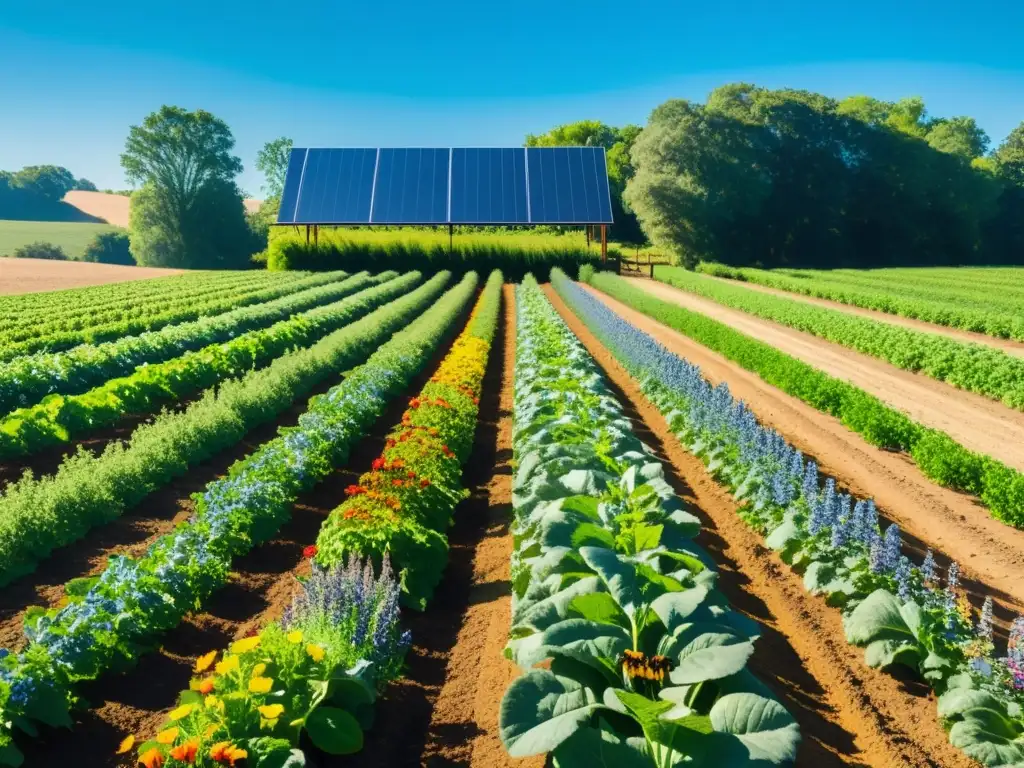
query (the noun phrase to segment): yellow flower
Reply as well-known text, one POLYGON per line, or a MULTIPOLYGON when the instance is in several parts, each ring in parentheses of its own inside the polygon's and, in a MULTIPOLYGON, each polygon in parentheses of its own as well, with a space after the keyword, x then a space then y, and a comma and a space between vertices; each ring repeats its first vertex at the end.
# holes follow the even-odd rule
POLYGON ((211 709, 215 708, 219 709, 223 711, 224 707, 223 701, 213 694, 207 696, 204 702, 205 706, 211 709))
POLYGON ((124 754, 128 752, 133 746, 135 742, 135 735, 130 735, 121 741, 116 753, 119 754, 124 754))
POLYGON ((196 705, 189 703, 180 706, 169 713, 169 719, 172 721, 178 721, 188 716, 193 710, 196 705))
POLYGON ((222 676, 238 669, 239 665, 238 656, 228 656, 216 665, 216 673, 222 676))
POLYGON ((252 693, 264 694, 270 691, 274 681, 270 678, 264 677, 255 677, 250 680, 248 687, 248 690, 252 693))
POLYGON ((243 654, 256 648, 260 643, 260 636, 253 636, 235 642, 232 647, 232 652, 236 654, 243 654))
POLYGON ((301 630, 296 630, 287 634, 286 638, 289 642, 293 644, 297 644, 302 641, 303 637, 301 630))
POLYGON ((204 734, 204 738, 207 740, 211 739, 218 729, 219 725, 216 723, 209 725, 204 734))
POLYGON ((260 663, 255 665, 252 671, 251 677, 257 677, 261 676, 266 669, 267 665, 266 663, 260 663))
POLYGON ((168 745, 173 744, 177 737, 179 730, 177 727, 172 727, 157 733, 156 740, 158 743, 168 745))
POLYGON ((320 645, 309 644, 306 648, 307 654, 312 658, 314 662, 319 662, 325 657, 325 651, 320 645))
POLYGON ((274 719, 279 718, 284 711, 283 705, 279 704, 273 704, 269 705, 261 706, 258 709, 262 716, 267 719, 274 719))
POLYGON ((218 651, 214 650, 200 657, 197 660, 194 668, 196 673, 201 673, 207 670, 212 665, 218 651))

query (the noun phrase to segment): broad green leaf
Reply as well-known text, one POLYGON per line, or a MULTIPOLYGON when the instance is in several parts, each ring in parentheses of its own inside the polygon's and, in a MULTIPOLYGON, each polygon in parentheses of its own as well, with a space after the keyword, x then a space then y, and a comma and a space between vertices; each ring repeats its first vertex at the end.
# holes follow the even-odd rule
POLYGON ((878 589, 870 595, 854 609, 850 615, 844 618, 844 625, 847 641, 855 645, 863 646, 880 639, 916 641, 902 614, 899 599, 884 589, 878 589))
POLYGON ((553 756, 555 768, 650 768, 651 762, 645 739, 637 737, 623 739, 609 727, 583 727, 578 730, 557 749, 553 756))
POLYGON ((637 604, 641 598, 637 583, 635 566, 622 560, 615 552, 602 548, 586 547, 581 549, 580 553, 587 565, 591 567, 626 614, 632 616, 636 611, 637 604))
POLYGON ((545 670, 533 670, 514 681, 506 691, 501 704, 499 726, 501 738, 510 756, 516 758, 552 752, 590 719, 591 715, 603 707, 594 692, 573 680, 555 675, 545 670))
POLYGON ((671 655, 676 658, 676 667, 670 673, 670 680, 677 685, 693 684, 722 678, 736 673, 744 668, 754 649, 751 641, 721 627, 697 635, 671 655))
POLYGON ((320 706, 306 718, 305 728, 315 746, 327 754, 336 755, 354 754, 363 748, 363 732, 357 720, 347 711, 333 707, 320 706))
POLYGON ((569 613, 575 613, 587 620, 600 624, 609 624, 629 629, 631 625, 629 617, 625 614, 610 594, 606 592, 593 592, 575 597, 568 606, 569 613))
POLYGON ((708 591, 703 587, 695 587, 681 592, 671 592, 661 595, 651 603, 651 607, 665 626, 669 634, 674 634, 690 615, 700 607, 708 595, 708 591))
POLYGON ((715 733, 711 736, 715 746, 710 752, 719 763, 730 767, 760 764, 778 764, 795 761, 800 735, 796 722, 784 707, 776 701, 750 693, 734 693, 723 696, 716 701, 709 714, 715 733))

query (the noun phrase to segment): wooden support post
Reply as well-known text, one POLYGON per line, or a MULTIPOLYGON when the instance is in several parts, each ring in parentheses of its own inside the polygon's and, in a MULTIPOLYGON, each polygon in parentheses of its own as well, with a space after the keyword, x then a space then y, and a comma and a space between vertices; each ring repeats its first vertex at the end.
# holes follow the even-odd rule
POLYGON ((607 256, 607 225, 603 224, 601 226, 601 255, 602 263, 606 262, 607 256))
POLYGON ((314 224, 313 229, 314 244, 318 246, 318 232, 319 226, 314 224))
POLYGON ((590 225, 585 225, 586 240, 588 251, 591 244, 591 236, 590 225))
POLYGON ((306 242, 307 246, 309 245, 310 241, 310 225, 306 225, 306 242))

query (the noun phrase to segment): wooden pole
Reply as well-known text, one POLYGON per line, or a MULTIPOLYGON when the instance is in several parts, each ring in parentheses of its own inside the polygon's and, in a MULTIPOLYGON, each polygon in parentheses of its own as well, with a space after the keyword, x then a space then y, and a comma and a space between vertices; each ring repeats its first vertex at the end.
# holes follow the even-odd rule
POLYGON ((307 246, 309 245, 310 241, 310 226, 306 224, 306 242, 307 246))
POLYGON ((585 225, 586 240, 588 251, 591 244, 591 236, 590 225, 585 225))
POLYGON ((607 225, 603 224, 601 226, 601 255, 602 263, 606 261, 607 257, 607 225))

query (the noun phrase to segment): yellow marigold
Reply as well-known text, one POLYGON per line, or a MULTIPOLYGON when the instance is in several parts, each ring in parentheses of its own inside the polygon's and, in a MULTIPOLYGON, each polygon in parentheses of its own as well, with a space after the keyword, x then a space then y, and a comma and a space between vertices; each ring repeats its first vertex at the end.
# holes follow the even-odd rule
POLYGON ((169 714, 169 719, 172 721, 177 721, 187 717, 194 709, 196 705, 189 703, 180 706, 173 710, 169 714))
POLYGON ((300 630, 296 630, 287 634, 286 638, 289 642, 293 644, 297 644, 301 642, 303 638, 303 634, 300 630))
POLYGON ((260 643, 260 636, 252 636, 254 637, 245 638, 234 643, 231 650, 236 654, 244 654, 256 648, 260 643))
POLYGON ((253 677, 257 677, 262 676, 265 671, 267 667, 267 663, 259 663, 254 666, 251 675, 253 677))
POLYGON ((157 734, 156 739, 157 743, 168 745, 173 744, 177 737, 179 732, 178 727, 172 727, 162 731, 157 734))
POLYGON ((251 693, 264 694, 269 692, 273 684, 273 680, 271 678, 263 677, 254 677, 249 682, 248 689, 251 693))
POLYGON ((125 754, 132 748, 135 742, 135 735, 129 735, 121 741, 116 753, 119 754, 125 754))
POLYGON ((314 662, 320 662, 324 657, 326 652, 320 645, 308 644, 306 648, 307 654, 311 657, 314 662))
POLYGON ((221 676, 237 670, 239 669, 239 662, 238 657, 233 655, 226 657, 216 665, 216 673, 221 676))
POLYGON ((201 673, 207 670, 213 663, 218 651, 214 650, 200 657, 197 660, 194 668, 196 673, 201 673))
POLYGON ((258 710, 263 717, 267 719, 277 719, 284 711, 284 707, 280 704, 271 704, 258 707, 258 710))

